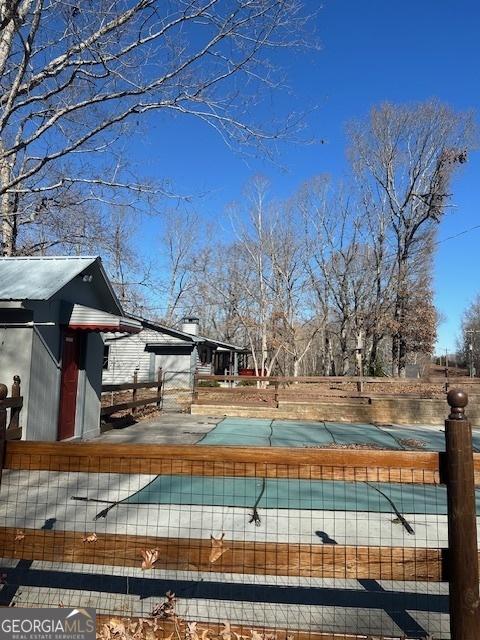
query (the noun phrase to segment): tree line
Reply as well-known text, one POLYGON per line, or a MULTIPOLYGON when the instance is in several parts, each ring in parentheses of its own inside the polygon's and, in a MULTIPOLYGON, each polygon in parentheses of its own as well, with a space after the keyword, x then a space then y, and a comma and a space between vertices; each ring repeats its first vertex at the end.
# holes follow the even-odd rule
POLYGON ((422 365, 433 353, 438 317, 433 301, 432 270, 436 229, 450 202, 451 180, 456 170, 466 161, 474 130, 471 114, 458 114, 444 105, 434 101, 411 106, 385 104, 373 108, 368 118, 351 123, 348 129, 352 177, 341 183, 323 175, 307 181, 293 196, 281 202, 273 198, 266 178, 255 177, 245 190, 241 203, 228 210, 232 239, 227 242, 199 242, 191 237, 196 224, 180 225, 177 218, 170 227, 168 247, 177 246, 171 264, 171 290, 164 318, 171 323, 184 308, 200 316, 203 329, 228 341, 245 344, 250 349, 256 373, 341 375, 356 374, 405 376, 407 364, 422 365))

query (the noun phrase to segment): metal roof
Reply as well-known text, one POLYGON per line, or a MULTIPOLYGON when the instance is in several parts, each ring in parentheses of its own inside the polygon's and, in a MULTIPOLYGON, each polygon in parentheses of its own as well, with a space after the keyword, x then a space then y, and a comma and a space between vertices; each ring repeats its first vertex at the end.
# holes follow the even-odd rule
POLYGON ((113 333, 124 332, 130 334, 134 334, 139 333, 142 329, 141 323, 133 319, 122 316, 118 316, 101 310, 88 307, 83 305, 75 304, 72 309, 68 326, 74 329, 79 330, 96 331, 106 333, 113 333))
POLYGON ((47 300, 75 277, 99 259, 95 257, 45 257, 14 257, 0 258, 0 300, 47 300))
MULTIPOLYGON (((155 321, 148 320, 139 316, 131 314, 126 314, 130 317, 153 329, 162 333, 183 339, 188 342, 201 343, 206 343, 228 350, 249 352, 249 350, 233 344, 199 335, 190 334, 161 324, 155 321)), ((153 346, 161 343, 148 343, 148 346, 153 346)), ((170 345, 175 343, 169 343, 170 345)))

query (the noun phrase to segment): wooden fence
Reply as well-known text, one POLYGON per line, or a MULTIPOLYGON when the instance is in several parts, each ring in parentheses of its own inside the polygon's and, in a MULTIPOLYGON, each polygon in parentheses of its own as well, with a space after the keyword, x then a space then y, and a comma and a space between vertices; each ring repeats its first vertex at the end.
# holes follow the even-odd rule
POLYGON ((4 384, 0 384, 0 433, 4 432, 6 440, 12 440, 21 439, 22 433, 22 429, 20 425, 20 414, 23 404, 23 398, 21 395, 21 381, 19 376, 14 376, 14 380, 11 389, 11 396, 8 398, 8 387, 4 384), (9 409, 9 418, 7 415, 9 409))
POLYGON ((160 407, 162 396, 162 369, 159 369, 156 380, 139 382, 137 372, 134 373, 132 382, 113 384, 106 384, 102 385, 102 398, 101 417, 104 418, 118 412, 133 409, 132 414, 140 407, 146 406, 150 404, 155 404, 160 407), (138 390, 152 389, 156 389, 156 394, 153 396, 138 398, 138 390), (116 400, 121 393, 122 397, 128 391, 132 391, 131 400, 118 402, 116 400), (111 404, 104 404, 104 400, 107 398, 107 394, 110 394, 111 404))
MULTIPOLYGON (((402 637, 420 638, 416 622, 406 611, 418 608, 432 616, 445 611, 445 596, 386 590, 380 586, 371 598, 371 581, 388 580, 427 583, 451 581, 451 593, 459 593, 468 586, 465 596, 454 601, 457 617, 461 613, 462 636, 452 628, 452 640, 475 640, 480 624, 478 605, 478 564, 472 482, 480 486, 480 455, 471 454, 471 435, 457 396, 453 411, 446 425, 450 450, 445 453, 391 451, 335 450, 89 443, 6 442, 2 487, 7 500, 8 526, 0 528, 1 557, 22 561, 1 567, 7 587, 0 591, 0 605, 22 605, 25 597, 30 607, 46 602, 54 604, 58 588, 67 590, 74 606, 96 606, 105 637, 114 637, 111 626, 149 624, 145 637, 191 639, 193 629, 197 637, 224 640, 233 633, 249 639, 325 640, 400 637, 376 631, 362 635, 329 631, 327 616, 322 629, 318 622, 310 628, 277 622, 265 615, 262 625, 216 617, 218 602, 250 602, 252 607, 280 604, 279 619, 284 620, 290 606, 317 606, 326 593, 316 582, 320 579, 366 580, 370 586, 356 590, 333 586, 333 602, 356 602, 364 621, 368 607, 398 609, 411 626, 402 637), (399 483, 403 486, 435 487, 447 483, 451 548, 417 544, 412 537, 409 547, 393 544, 408 523, 398 511, 397 534, 388 541, 376 532, 379 521, 371 512, 359 514, 358 507, 345 515, 348 528, 364 526, 368 544, 339 544, 324 531, 312 531, 315 542, 296 539, 292 528, 299 517, 296 510, 290 518, 290 506, 277 514, 273 529, 269 529, 268 505, 262 509, 258 500, 248 508, 249 521, 241 524, 231 510, 234 492, 225 485, 239 480, 241 488, 253 478, 256 487, 269 482, 293 481, 286 495, 292 509, 298 509, 297 501, 308 504, 308 490, 319 480, 336 483, 399 483), (224 504, 219 512, 222 531, 215 530, 213 507, 202 521, 199 505, 224 504), (248 575, 284 577, 280 591, 276 583, 242 580, 248 575), (175 602, 195 602, 194 614, 177 613, 175 602), (462 530, 461 549, 474 549, 459 568, 459 541, 454 535, 462 530), (169 591, 164 602, 152 607, 148 600, 169 591), (127 504, 121 516, 109 518, 109 511, 127 504), (217 605, 211 609, 198 604, 213 598, 217 605), (153 482, 166 480, 156 495, 153 482), (255 532, 262 516, 263 538, 255 532), (181 492, 182 477, 188 484, 185 494, 181 492), (122 610, 118 599, 121 594, 127 601, 122 610), (148 491, 143 501, 138 498, 138 491, 148 491), (452 486, 462 487, 462 494, 452 492, 452 486), (48 517, 44 524, 34 522, 35 518, 48 517), (138 474, 146 474, 145 483, 139 483, 138 474), (286 540, 276 539, 283 532, 289 532, 286 540), (207 483, 217 479, 216 489, 207 483), (31 565, 41 560, 41 568, 31 565)), ((355 624, 355 613, 349 614, 351 624, 355 624)))
POLYGON ((447 369, 445 377, 437 377, 418 379, 407 379, 376 377, 340 376, 332 377, 310 376, 272 376, 268 377, 256 376, 210 375, 196 374, 194 384, 194 404, 216 405, 227 404, 231 406, 244 406, 248 407, 263 406, 278 407, 280 402, 318 402, 341 403, 347 400, 352 404, 368 404, 372 398, 395 396, 430 399, 435 398, 444 398, 454 381, 455 386, 465 387, 473 399, 480 396, 480 378, 449 378, 447 369))

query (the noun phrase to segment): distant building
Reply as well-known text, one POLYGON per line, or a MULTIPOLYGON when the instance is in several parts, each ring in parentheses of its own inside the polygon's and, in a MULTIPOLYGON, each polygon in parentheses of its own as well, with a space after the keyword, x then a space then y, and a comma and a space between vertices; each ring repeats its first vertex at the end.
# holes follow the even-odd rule
POLYGON ((103 381, 105 385, 131 381, 135 371, 139 380, 153 380, 161 368, 165 384, 174 383, 176 387, 193 388, 194 373, 215 374, 236 374, 248 352, 242 347, 199 335, 198 318, 183 318, 181 331, 152 321, 131 316, 141 324, 142 331, 134 335, 122 334, 105 336, 105 347, 103 381))
POLYGON ((99 432, 102 373, 104 350, 102 335, 110 332, 127 334, 138 333, 142 328, 141 324, 132 318, 126 317, 98 257, 16 257, 0 259, 0 382, 10 385, 14 375, 20 375, 24 402, 20 417, 23 438, 34 440, 61 440, 76 437, 90 437, 99 432))

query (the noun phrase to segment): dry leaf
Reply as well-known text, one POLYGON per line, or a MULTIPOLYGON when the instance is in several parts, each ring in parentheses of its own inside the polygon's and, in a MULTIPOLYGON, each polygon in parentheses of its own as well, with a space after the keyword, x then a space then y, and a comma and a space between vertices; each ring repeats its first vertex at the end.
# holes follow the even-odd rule
POLYGON ((250 630, 251 636, 251 640, 264 640, 263 637, 263 635, 259 633, 255 630, 250 630))
POLYGON ((210 564, 215 562, 229 549, 222 546, 224 545, 223 540, 225 535, 223 532, 220 538, 216 538, 212 535, 210 536, 211 540, 211 550, 209 558, 210 564))
POLYGON ((159 552, 158 549, 152 549, 148 550, 141 550, 141 554, 143 559, 141 566, 142 570, 152 569, 154 564, 158 560, 158 556, 159 552))
POLYGON ((118 619, 112 618, 109 622, 109 626, 112 634, 115 635, 119 635, 123 637, 126 637, 126 630, 124 622, 118 619))
POLYGON ((161 604, 156 605, 151 613, 152 617, 160 617, 164 619, 173 620, 177 620, 176 609, 176 602, 175 593, 169 591, 165 594, 167 599, 167 600, 161 604))
POLYGON ((201 636, 201 640, 210 640, 207 634, 212 632, 210 631, 212 630, 208 629, 209 628, 203 630, 201 636))
POLYGON ((197 622, 191 622, 187 623, 187 633, 190 640, 200 640, 196 627, 197 626, 197 622))
POLYGON ((84 537, 83 538, 83 542, 90 543, 96 542, 98 539, 96 533, 93 533, 84 537))
POLYGON ((225 626, 224 627, 219 633, 219 636, 224 640, 230 640, 232 639, 232 635, 230 622, 225 621, 221 623, 225 626))
POLYGON ((16 533, 14 540, 15 541, 22 541, 25 537, 25 535, 23 531, 19 530, 17 530, 16 533))

